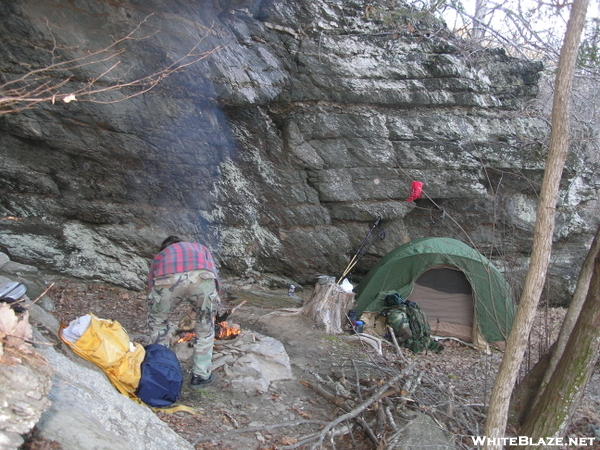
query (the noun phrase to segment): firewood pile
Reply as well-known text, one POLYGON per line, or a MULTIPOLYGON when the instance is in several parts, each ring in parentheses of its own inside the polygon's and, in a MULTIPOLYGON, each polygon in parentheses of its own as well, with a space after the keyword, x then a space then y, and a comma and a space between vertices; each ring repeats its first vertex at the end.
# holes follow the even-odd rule
POLYGON ((356 380, 358 385, 350 391, 341 383, 330 383, 323 380, 318 384, 302 382, 308 387, 340 408, 343 413, 334 420, 324 426, 321 430, 297 443, 298 446, 314 441, 312 448, 319 448, 329 433, 333 432, 334 428, 344 422, 355 421, 377 448, 381 448, 381 440, 384 428, 389 428, 394 431, 390 440, 395 441, 395 437, 399 430, 398 424, 393 412, 399 417, 410 420, 407 414, 407 404, 413 401, 409 398, 402 382, 413 370, 417 363, 413 363, 399 373, 382 383, 375 383, 371 386, 361 386, 360 380, 356 380), (372 420, 366 420, 364 416, 366 411, 374 413, 372 420))
MULTIPOLYGON (((329 423, 324 423, 320 429, 284 449, 304 448, 320 449, 324 441, 346 434, 357 436, 361 431, 371 442, 374 449, 396 450, 403 441, 406 449, 406 432, 418 415, 427 415, 431 420, 431 424, 444 434, 445 445, 437 442, 436 448, 472 448, 471 436, 481 434, 481 425, 485 417, 481 411, 481 405, 469 405, 455 397, 453 390, 436 381, 432 375, 419 369, 417 362, 412 362, 400 370, 388 370, 389 374, 386 378, 359 378, 357 372, 355 380, 348 379, 343 376, 336 380, 334 378, 324 379, 318 376, 316 382, 305 381, 302 383, 339 408, 339 415, 329 423)), ((422 445, 427 441, 427 437, 422 435, 422 445)))

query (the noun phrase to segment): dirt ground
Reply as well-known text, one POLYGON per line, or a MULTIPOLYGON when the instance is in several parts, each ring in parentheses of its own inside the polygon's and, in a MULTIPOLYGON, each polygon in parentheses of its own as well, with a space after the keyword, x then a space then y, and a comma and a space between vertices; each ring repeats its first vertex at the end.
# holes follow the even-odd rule
MULTIPOLYGON (((313 292, 310 287, 289 297, 286 289, 269 289, 245 280, 225 280, 222 284, 223 310, 245 303, 227 320, 240 325, 242 329, 273 337, 283 343, 291 362, 294 379, 274 382, 267 393, 246 393, 233 390, 221 368, 216 370, 217 382, 201 391, 192 391, 188 386, 190 363, 185 361, 186 381, 179 403, 191 406, 200 413, 196 416, 185 413, 167 414, 157 413, 172 429, 199 449, 240 450, 310 449, 317 440, 302 441, 318 434, 322 428, 349 410, 358 406, 389 378, 405 371, 396 391, 384 402, 374 403, 362 413, 377 439, 384 441, 394 435, 394 426, 407 425, 417 412, 429 415, 446 437, 460 449, 475 448, 469 436, 481 434, 484 418, 483 413, 501 357, 497 350, 488 355, 456 341, 445 340, 443 352, 414 355, 404 348, 399 354, 393 344, 385 342, 381 356, 370 346, 355 340, 350 334, 331 336, 324 333, 303 315, 286 312, 301 305, 313 292), (308 386, 321 387, 335 396, 331 400, 308 386)), ((118 320, 128 331, 133 340, 143 342, 146 335, 146 298, 144 292, 130 291, 104 283, 57 279, 49 294, 56 306, 55 316, 65 324, 82 315, 92 313, 102 318, 118 320)), ((591 437, 600 430, 600 373, 596 369, 570 433, 582 437, 591 437)), ((532 336, 532 350, 525 364, 534 364, 537 352, 545 347, 559 328, 563 310, 541 311, 532 336)), ((322 443, 322 449, 347 449, 364 450, 376 448, 355 421, 351 428, 336 436, 333 445, 328 436, 322 443)), ((227 345, 227 341, 216 341, 215 350, 227 345)), ((600 448, 598 441, 594 446, 585 449, 600 448)))

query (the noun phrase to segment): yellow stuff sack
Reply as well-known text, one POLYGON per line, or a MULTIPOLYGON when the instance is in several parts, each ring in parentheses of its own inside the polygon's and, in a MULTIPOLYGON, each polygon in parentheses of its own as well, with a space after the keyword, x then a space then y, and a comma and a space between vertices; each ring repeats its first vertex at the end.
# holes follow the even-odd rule
POLYGON ((59 332, 60 338, 79 356, 99 366, 119 392, 131 398, 136 398, 135 394, 141 375, 141 364, 145 356, 145 350, 141 344, 131 342, 128 334, 118 321, 100 319, 89 313, 91 319, 88 327, 75 342, 71 342, 62 335, 66 327, 62 326, 59 332))

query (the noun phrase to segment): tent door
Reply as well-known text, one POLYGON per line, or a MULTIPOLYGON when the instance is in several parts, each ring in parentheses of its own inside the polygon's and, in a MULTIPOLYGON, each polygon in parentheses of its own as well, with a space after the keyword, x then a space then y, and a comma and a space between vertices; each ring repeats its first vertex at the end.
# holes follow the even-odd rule
POLYGON ((447 266, 436 266, 422 273, 416 280, 412 292, 407 299, 418 303, 427 316, 430 326, 432 335, 446 337, 455 337, 466 342, 473 342, 472 336, 474 324, 474 307, 472 289, 463 272, 453 267, 447 266))

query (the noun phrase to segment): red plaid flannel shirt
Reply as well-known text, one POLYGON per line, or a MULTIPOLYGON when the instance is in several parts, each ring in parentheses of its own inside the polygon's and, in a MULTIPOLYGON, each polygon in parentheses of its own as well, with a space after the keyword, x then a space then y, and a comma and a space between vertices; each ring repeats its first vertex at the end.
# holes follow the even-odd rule
POLYGON ((218 284, 218 271, 209 250, 204 246, 199 244, 186 242, 179 242, 168 246, 155 256, 151 264, 148 279, 148 289, 151 290, 154 285, 154 278, 168 274, 173 274, 198 270, 209 270, 213 272, 217 278, 217 286, 218 284))

